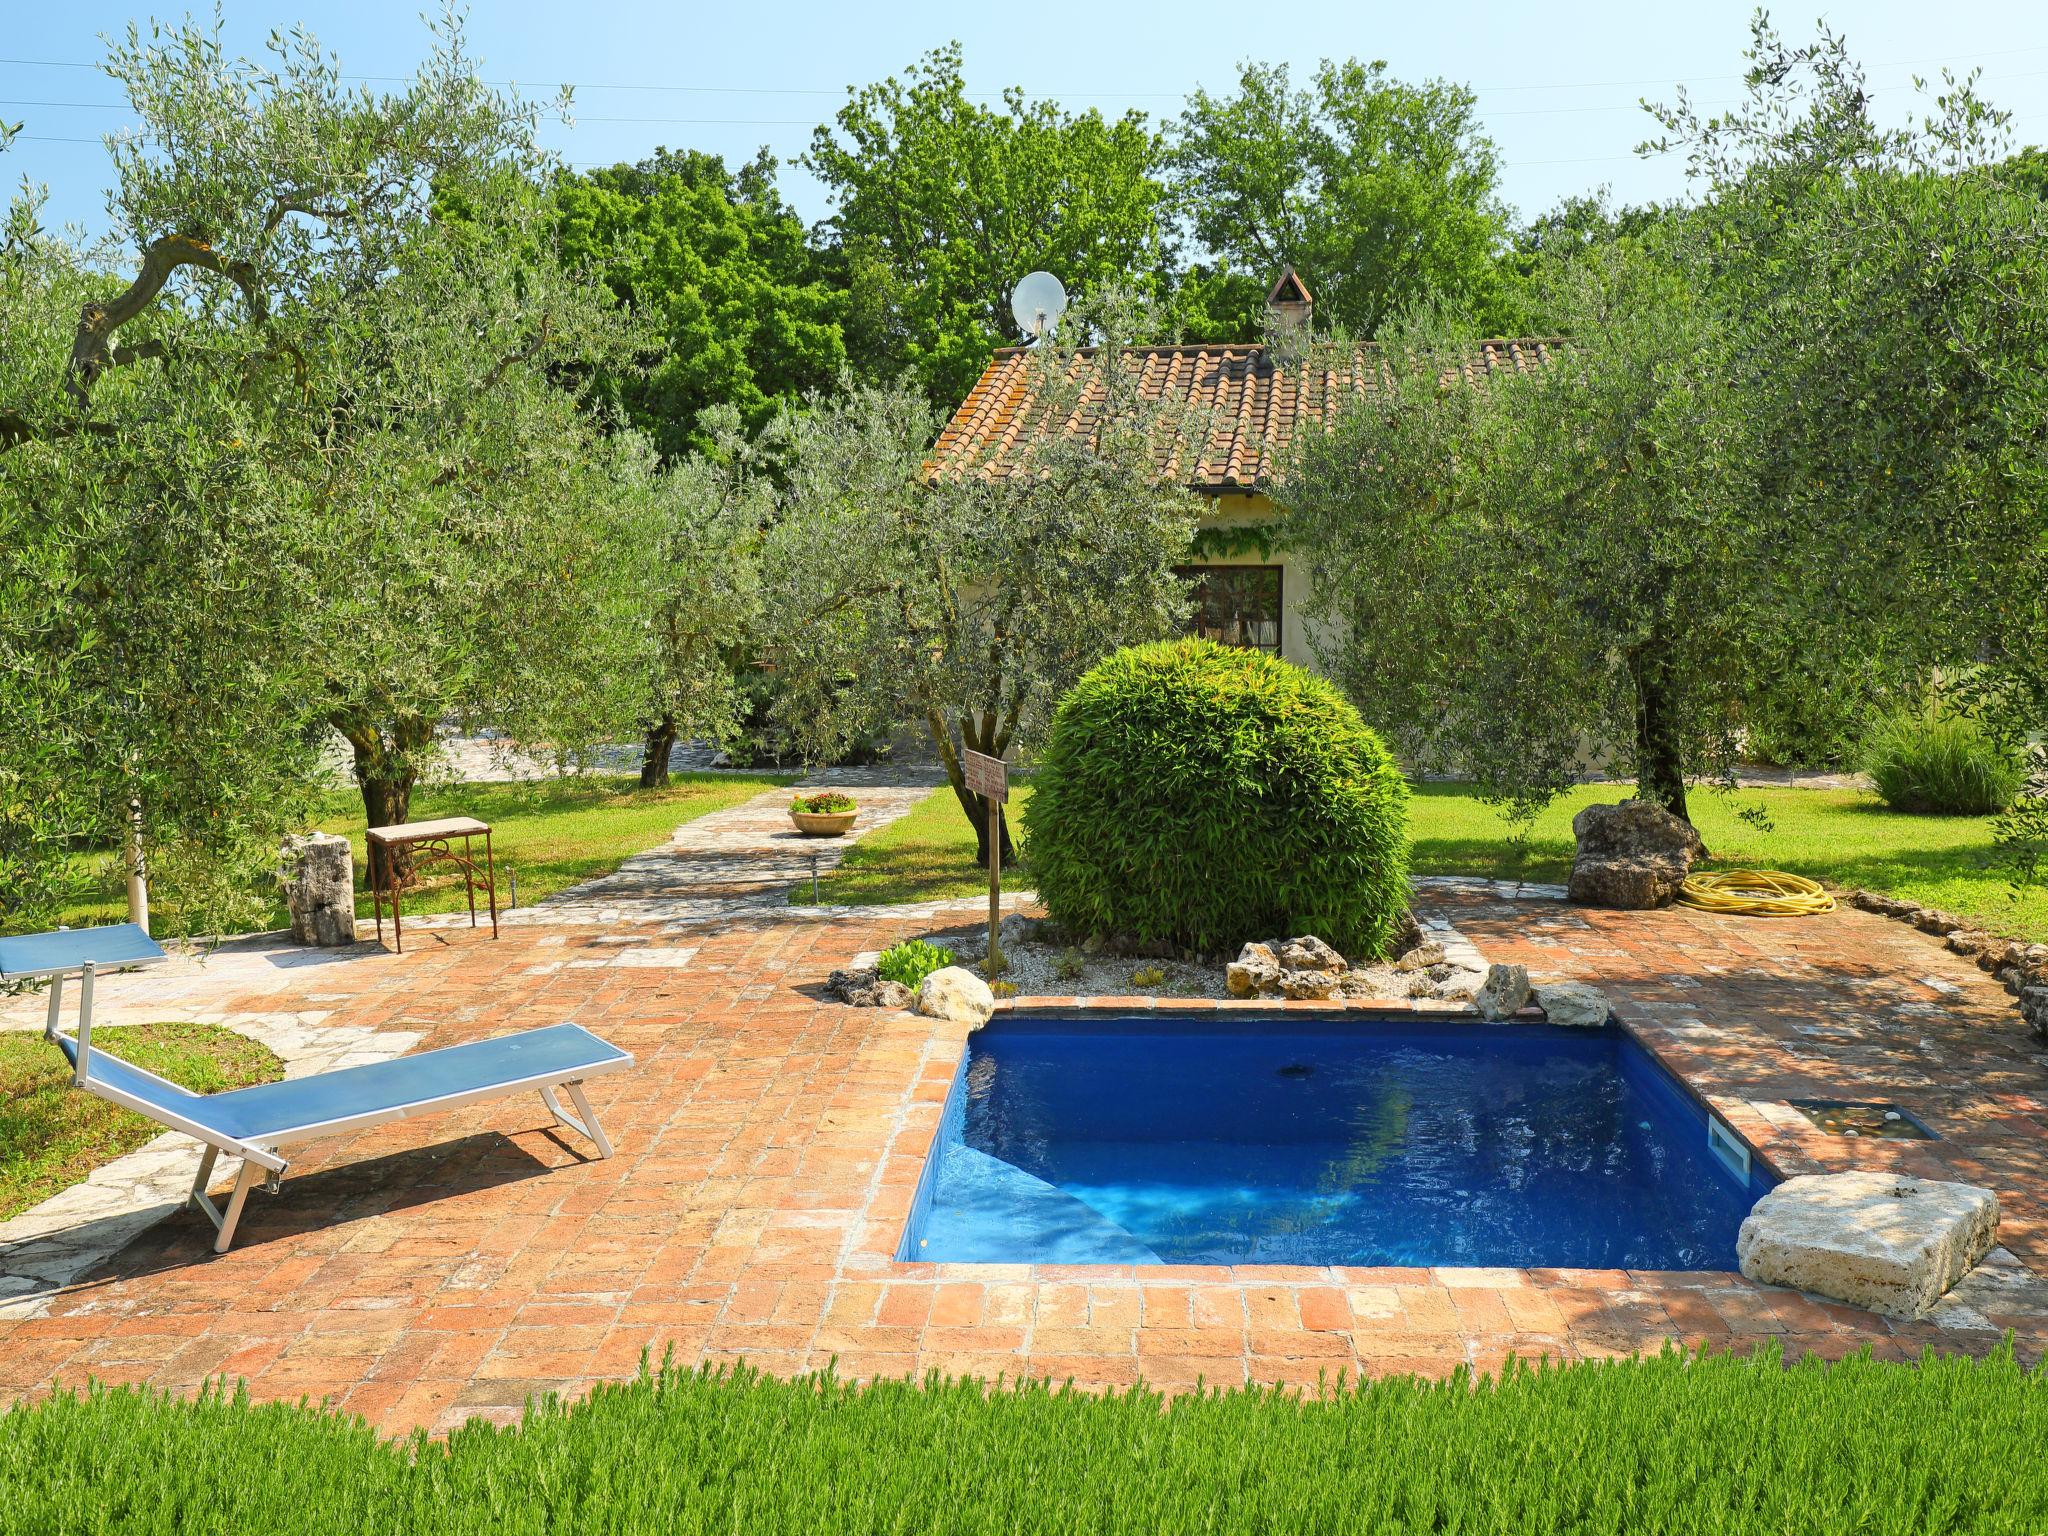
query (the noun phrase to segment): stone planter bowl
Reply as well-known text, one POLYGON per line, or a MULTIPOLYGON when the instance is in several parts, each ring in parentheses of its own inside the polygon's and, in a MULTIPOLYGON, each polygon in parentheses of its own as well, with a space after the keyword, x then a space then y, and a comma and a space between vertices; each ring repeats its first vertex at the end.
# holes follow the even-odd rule
POLYGON ((808 837, 838 837, 844 835, 854 826, 858 813, 857 809, 842 812, 821 813, 790 811, 791 819, 801 834, 808 837))

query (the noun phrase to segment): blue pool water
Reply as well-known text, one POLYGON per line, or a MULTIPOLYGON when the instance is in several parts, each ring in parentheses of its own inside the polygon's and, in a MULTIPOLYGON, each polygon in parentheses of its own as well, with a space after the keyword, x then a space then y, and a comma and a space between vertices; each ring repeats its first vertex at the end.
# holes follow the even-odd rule
POLYGON ((1008 1015, 972 1036, 899 1250, 899 1258, 967 1262, 1439 1265, 1732 1269, 1736 1233, 1750 1206, 1773 1182, 1759 1165, 1745 1181, 1708 1149, 1706 1115, 1625 1031, 1535 1025, 1153 1016, 1103 1020, 1008 1015))

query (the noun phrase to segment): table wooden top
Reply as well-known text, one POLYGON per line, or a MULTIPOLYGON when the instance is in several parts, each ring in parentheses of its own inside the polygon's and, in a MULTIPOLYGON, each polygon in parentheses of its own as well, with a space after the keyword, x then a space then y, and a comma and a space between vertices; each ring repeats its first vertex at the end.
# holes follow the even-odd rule
POLYGON ((434 820, 372 828, 367 831, 368 840, 385 845, 389 845, 473 834, 482 834, 491 831, 489 824, 472 817, 459 816, 434 820))

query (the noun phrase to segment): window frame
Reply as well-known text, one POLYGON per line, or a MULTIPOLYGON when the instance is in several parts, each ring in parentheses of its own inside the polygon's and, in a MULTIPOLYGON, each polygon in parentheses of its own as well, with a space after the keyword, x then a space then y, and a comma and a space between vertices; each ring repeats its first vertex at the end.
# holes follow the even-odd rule
POLYGON ((1284 660, 1286 578, 1284 564, 1264 562, 1230 562, 1226 561, 1178 565, 1173 568, 1176 576, 1189 583, 1189 591, 1197 606, 1189 616, 1187 633, 1199 636, 1203 634, 1201 627, 1203 597, 1202 586, 1210 572, 1250 572, 1271 573, 1275 642, 1269 647, 1255 643, 1235 642, 1218 639, 1216 643, 1259 652, 1284 660))

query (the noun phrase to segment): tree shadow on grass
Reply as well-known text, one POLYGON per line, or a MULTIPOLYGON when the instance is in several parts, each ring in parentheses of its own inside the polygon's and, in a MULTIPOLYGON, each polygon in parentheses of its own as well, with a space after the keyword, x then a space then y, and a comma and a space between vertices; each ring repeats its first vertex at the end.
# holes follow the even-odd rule
POLYGON ((1536 836, 1522 843, 1477 836, 1436 836, 1415 838, 1411 846, 1411 870, 1416 875, 1466 875, 1536 882, 1561 882, 1568 874, 1572 857, 1572 841, 1536 836))

